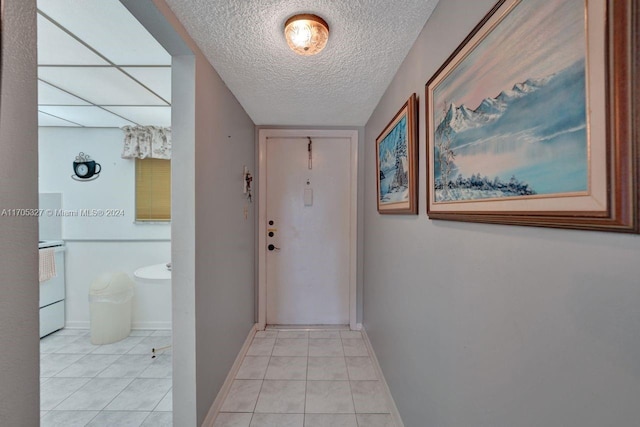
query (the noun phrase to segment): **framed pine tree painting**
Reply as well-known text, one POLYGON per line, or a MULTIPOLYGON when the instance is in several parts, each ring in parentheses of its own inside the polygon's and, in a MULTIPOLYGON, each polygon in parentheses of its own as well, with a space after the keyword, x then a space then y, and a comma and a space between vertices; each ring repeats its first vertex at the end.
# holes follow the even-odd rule
POLYGON ((376 146, 377 166, 376 170, 377 182, 377 204, 378 212, 382 214, 418 214, 417 193, 417 100, 415 92, 411 96, 376 139, 376 146))

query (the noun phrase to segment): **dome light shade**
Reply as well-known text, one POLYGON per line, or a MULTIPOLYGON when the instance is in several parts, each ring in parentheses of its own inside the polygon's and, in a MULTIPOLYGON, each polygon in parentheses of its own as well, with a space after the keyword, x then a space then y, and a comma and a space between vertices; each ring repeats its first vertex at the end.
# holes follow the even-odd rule
POLYGON ((289 46, 293 51, 301 55, 308 56, 318 54, 326 45, 329 34, 329 26, 323 19, 318 16, 310 14, 299 14, 291 17, 286 21, 284 30, 286 39, 289 46))

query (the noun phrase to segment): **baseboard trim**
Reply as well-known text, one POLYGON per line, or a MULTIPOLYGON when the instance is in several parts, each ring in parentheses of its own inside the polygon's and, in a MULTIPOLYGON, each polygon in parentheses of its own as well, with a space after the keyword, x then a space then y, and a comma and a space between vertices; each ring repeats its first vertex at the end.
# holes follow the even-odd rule
POLYGON ((371 343, 366 332, 366 329, 360 324, 363 337, 366 346, 371 356, 373 365, 379 379, 384 389, 390 413, 396 427, 404 427, 404 425, 394 400, 376 356, 371 343))
POLYGON ((229 393, 231 386, 240 368, 242 362, 258 329, 258 324, 254 324, 254 325, 249 332, 244 344, 236 358, 233 365, 207 414, 206 418, 202 424, 203 427, 213 427, 216 418, 224 401, 229 393))
MULTIPOLYGON (((145 321, 143 322, 132 322, 131 329, 158 330, 172 330, 172 321, 145 321)), ((90 329, 90 321, 67 321, 65 324, 65 328, 72 329, 90 329)))
POLYGON ((148 321, 146 322, 132 322, 132 329, 143 329, 164 330, 172 330, 172 321, 148 321))
POLYGON ((68 329, 90 329, 90 322, 88 321, 66 321, 65 324, 65 328, 68 329))

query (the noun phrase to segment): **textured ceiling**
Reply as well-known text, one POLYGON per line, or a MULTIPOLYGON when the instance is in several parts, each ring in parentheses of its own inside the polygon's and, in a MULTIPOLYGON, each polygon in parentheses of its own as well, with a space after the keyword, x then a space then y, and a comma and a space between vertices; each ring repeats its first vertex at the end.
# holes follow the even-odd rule
POLYGON ((343 125, 360 126, 365 124, 439 0, 408 0, 400 1, 378 0, 302 0, 294 2, 285 0, 165 0, 171 8, 250 116, 257 125, 343 125), (323 17, 330 26, 330 37, 326 48, 316 56, 302 57, 290 50, 284 38, 283 27, 287 18, 298 13, 313 13, 323 17))

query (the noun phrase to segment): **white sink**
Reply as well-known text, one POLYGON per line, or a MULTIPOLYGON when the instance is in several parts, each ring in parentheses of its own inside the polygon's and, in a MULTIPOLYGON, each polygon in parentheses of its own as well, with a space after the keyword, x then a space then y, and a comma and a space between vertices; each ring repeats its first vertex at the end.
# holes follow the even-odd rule
POLYGON ((134 272, 134 277, 139 280, 144 282, 161 283, 171 283, 171 271, 167 267, 166 263, 162 263, 153 265, 142 267, 138 269, 134 272))

